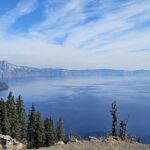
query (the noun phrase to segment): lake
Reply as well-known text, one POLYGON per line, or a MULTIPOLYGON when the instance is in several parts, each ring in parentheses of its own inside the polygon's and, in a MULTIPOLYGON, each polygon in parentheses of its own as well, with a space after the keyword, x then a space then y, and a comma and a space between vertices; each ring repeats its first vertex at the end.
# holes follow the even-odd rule
POLYGON ((36 104, 36 109, 42 113, 43 117, 48 116, 53 116, 56 123, 60 115, 65 119, 65 127, 67 135, 71 130, 75 135, 79 135, 82 137, 86 137, 90 135, 98 136, 112 133, 111 132, 111 116, 110 112, 112 102, 115 101, 117 102, 118 110, 118 115, 119 121, 122 119, 128 119, 128 131, 131 136, 136 137, 140 137, 144 143, 150 142, 150 138, 148 137, 150 134, 150 78, 98 78, 64 78, 66 79, 35 78, 13 79, 4 81, 9 85, 9 91, 3 91, 0 92, 0 97, 7 98, 8 92, 12 90, 15 96, 22 95, 25 102, 25 105, 27 112, 30 108, 32 103, 36 104))

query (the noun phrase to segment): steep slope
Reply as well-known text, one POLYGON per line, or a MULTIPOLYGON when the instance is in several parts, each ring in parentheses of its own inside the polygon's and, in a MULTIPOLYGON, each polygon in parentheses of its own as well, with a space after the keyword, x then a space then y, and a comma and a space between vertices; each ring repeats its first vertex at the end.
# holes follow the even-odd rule
POLYGON ((41 76, 53 76, 57 75, 58 77, 58 75, 61 70, 58 69, 44 68, 43 69, 31 67, 22 66, 18 66, 10 63, 6 61, 0 61, 0 76, 5 78, 20 77, 33 77, 38 76, 36 77, 41 76))

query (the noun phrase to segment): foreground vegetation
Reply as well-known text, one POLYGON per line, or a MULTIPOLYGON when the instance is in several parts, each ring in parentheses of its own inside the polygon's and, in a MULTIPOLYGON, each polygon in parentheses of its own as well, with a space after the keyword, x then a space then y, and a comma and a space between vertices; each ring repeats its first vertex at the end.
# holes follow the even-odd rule
MULTIPOLYGON (((27 117, 26 118, 26 114, 24 106, 24 102, 21 96, 19 96, 16 100, 12 92, 10 92, 7 98, 8 99, 4 101, 1 97, 0 102, 0 134, 6 135, 10 135, 13 139, 14 138, 23 143, 29 148, 35 148, 46 147, 51 146, 60 141, 66 142, 66 139, 64 127, 64 122, 62 117, 59 118, 57 125, 57 127, 54 126, 54 122, 52 117, 45 118, 43 122, 41 116, 40 112, 36 111, 35 106, 34 107, 33 103, 30 111, 27 117)), ((117 109, 117 105, 116 102, 113 102, 112 105, 110 112, 112 116, 112 130, 111 135, 114 137, 120 137, 121 140, 124 141, 129 138, 127 134, 127 120, 121 120, 119 128, 118 127, 117 109)), ((68 138, 70 141, 75 138, 72 134, 71 132, 68 138)))
POLYGON ((123 141, 118 138, 118 140, 116 140, 112 137, 111 136, 109 137, 105 137, 97 139, 91 141, 87 140, 83 140, 75 142, 70 142, 66 144, 62 145, 53 146, 46 148, 41 148, 38 150, 150 150, 150 145, 145 145, 140 143, 127 141, 123 141))
POLYGON ((10 92, 6 101, 4 101, 1 97, 0 102, 0 134, 9 135, 13 138, 14 138, 24 143, 30 148, 37 148, 45 146, 49 146, 52 145, 58 141, 65 141, 65 137, 64 124, 63 118, 60 117, 56 128, 54 126, 53 118, 51 117, 45 119, 43 124, 40 112, 36 111, 36 110, 33 104, 27 118, 26 117, 25 109, 24 107, 24 103, 22 98, 20 95, 15 101, 15 98, 12 93, 13 92, 10 92))

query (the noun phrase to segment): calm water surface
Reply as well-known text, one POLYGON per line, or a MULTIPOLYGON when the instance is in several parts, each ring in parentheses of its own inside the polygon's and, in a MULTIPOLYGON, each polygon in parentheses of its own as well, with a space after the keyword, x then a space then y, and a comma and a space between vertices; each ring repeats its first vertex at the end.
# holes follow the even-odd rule
POLYGON ((9 91, 3 91, 0 92, 0 97, 7 98, 8 92, 13 91, 14 95, 17 96, 20 94, 23 96, 25 103, 26 109, 29 110, 33 102, 36 106, 37 110, 38 110, 42 113, 43 117, 48 116, 53 116, 56 122, 59 116, 64 116, 66 132, 69 133, 70 130, 75 134, 85 137, 89 135, 93 135, 97 136, 111 133, 111 117, 110 113, 111 105, 112 101, 117 101, 118 107, 118 115, 119 119, 128 119, 128 130, 130 135, 136 137, 140 137, 142 141, 147 143, 150 142, 150 138, 147 137, 150 135, 150 78, 117 78, 113 79, 91 78, 84 78, 60 79, 38 78, 30 78, 26 79, 16 79, 6 80, 9 86, 9 91))

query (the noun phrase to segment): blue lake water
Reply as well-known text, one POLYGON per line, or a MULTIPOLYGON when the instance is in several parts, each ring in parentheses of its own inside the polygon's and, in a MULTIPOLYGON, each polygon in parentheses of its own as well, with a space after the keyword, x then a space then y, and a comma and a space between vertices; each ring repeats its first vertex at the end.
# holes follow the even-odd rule
POLYGON ((89 78, 79 78, 61 79, 39 78, 27 78, 23 79, 17 79, 5 80, 9 86, 9 91, 1 91, 0 96, 6 99, 8 92, 13 91, 14 95, 18 96, 20 93, 23 97, 27 111, 30 109, 32 102, 36 105, 37 110, 38 110, 42 113, 43 117, 48 116, 53 116, 56 123, 59 116, 63 116, 65 123, 66 132, 69 133, 70 130, 75 134, 85 138, 89 135, 95 135, 99 136, 101 135, 110 134, 111 130, 111 116, 110 114, 111 104, 113 101, 117 101, 118 107, 118 116, 119 120, 124 119, 128 119, 128 131, 131 136, 136 137, 140 137, 142 141, 147 143, 150 142, 150 138, 148 137, 150 134, 150 78, 89 78))

